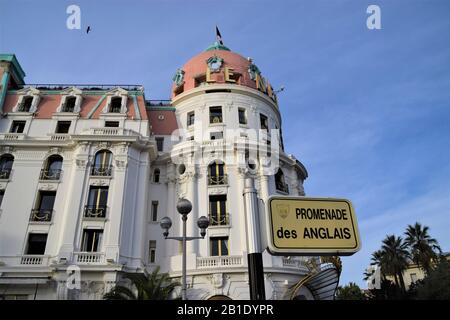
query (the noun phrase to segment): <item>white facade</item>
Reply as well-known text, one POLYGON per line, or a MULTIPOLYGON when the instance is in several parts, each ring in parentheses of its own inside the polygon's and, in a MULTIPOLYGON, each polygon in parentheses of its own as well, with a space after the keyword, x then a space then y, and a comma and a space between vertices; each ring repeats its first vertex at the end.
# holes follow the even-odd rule
MULTIPOLYGON (((3 192, 0 215, 0 296, 7 298, 42 299, 98 299, 121 279, 122 272, 149 272, 158 265, 176 279, 181 276, 181 248, 179 242, 163 238, 159 220, 166 215, 172 219, 171 235, 181 235, 181 219, 175 208, 179 198, 187 198, 194 204, 188 220, 188 235, 199 235, 196 220, 202 215, 210 217, 211 223, 204 240, 189 241, 187 249, 188 299, 208 299, 218 295, 236 299, 249 299, 247 264, 247 238, 243 191, 245 177, 254 177, 261 204, 273 194, 304 196, 303 181, 307 176, 305 168, 292 156, 279 149, 279 164, 284 176, 277 185, 273 172, 265 171, 262 165, 267 158, 251 151, 258 147, 257 143, 249 141, 252 131, 261 129, 260 113, 267 117, 269 129, 281 129, 281 118, 277 104, 265 94, 255 89, 234 84, 218 83, 205 85, 218 91, 206 94, 204 86, 185 91, 172 99, 170 106, 143 105, 143 92, 121 88, 96 92, 100 99, 88 106, 89 89, 71 88, 58 91, 53 89, 9 90, 7 96, 19 96, 16 103, 8 109, 8 97, 4 101, 0 123, 0 151, 4 172, 0 180, 0 188, 3 192), (155 132, 151 121, 164 121, 164 115, 173 114, 178 131, 186 134, 178 141, 166 132, 155 132), (21 104, 27 94, 36 96, 31 105, 33 110, 21 111, 21 104), (211 121, 211 107, 221 107, 221 121, 211 121), (61 171, 48 169, 52 160, 62 158, 61 171), (57 121, 71 121, 67 133, 55 133, 62 124, 57 121), (26 121, 21 133, 11 132, 17 124, 13 121, 26 121), (75 97, 74 108, 67 111, 65 101, 71 96, 75 97), (163 149, 158 152, 155 138, 164 138, 163 149), (210 164, 220 164, 215 175, 210 176, 210 164), (239 108, 245 111, 246 124, 239 120, 239 108), (44 108, 56 99, 54 112, 49 112, 44 108), (252 168, 246 164, 246 151, 250 149, 252 168), (72 281, 80 276, 80 287, 74 287, 72 281), (114 111, 114 97, 119 97, 121 102, 114 111), (43 251, 41 235, 47 235, 43 251), (187 118, 195 112, 193 124, 187 118), (117 127, 106 126, 112 120, 117 127)), ((270 256, 265 250, 264 257, 266 299, 289 299, 289 288, 311 272, 304 258, 270 256)), ((303 286, 296 294, 308 299, 314 299, 312 291, 303 286)), ((260 216, 264 215, 262 204, 260 216)))

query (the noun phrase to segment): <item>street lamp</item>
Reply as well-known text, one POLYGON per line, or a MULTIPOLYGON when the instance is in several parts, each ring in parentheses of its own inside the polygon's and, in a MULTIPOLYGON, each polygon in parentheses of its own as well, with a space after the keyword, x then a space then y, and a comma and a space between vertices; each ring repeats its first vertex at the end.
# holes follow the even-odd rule
POLYGON ((165 217, 160 220, 160 227, 164 230, 163 235, 165 239, 171 239, 183 242, 182 243, 182 300, 187 300, 186 297, 186 242, 189 241, 199 239, 204 239, 206 234, 206 230, 209 225, 209 220, 206 216, 202 216, 197 220, 197 224, 200 229, 201 236, 186 237, 186 223, 188 216, 192 209, 192 205, 190 201, 186 199, 180 199, 177 204, 177 211, 182 215, 183 227, 183 233, 181 237, 168 237, 170 229, 172 225, 172 221, 169 217, 165 217))

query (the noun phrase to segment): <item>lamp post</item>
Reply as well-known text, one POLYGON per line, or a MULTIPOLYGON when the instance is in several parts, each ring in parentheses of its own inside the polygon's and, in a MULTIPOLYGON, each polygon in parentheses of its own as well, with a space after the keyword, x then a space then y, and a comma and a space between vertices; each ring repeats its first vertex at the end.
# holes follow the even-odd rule
POLYGON ((182 237, 168 237, 170 229, 172 225, 172 221, 169 217, 165 217, 160 220, 160 227, 164 230, 163 235, 165 239, 171 239, 183 242, 182 243, 182 300, 186 300, 186 291, 187 287, 186 282, 186 242, 189 241, 199 239, 204 239, 206 234, 206 230, 209 225, 209 220, 206 216, 202 216, 197 220, 197 224, 200 229, 200 236, 196 236, 186 237, 186 223, 188 216, 192 209, 192 205, 190 201, 186 199, 180 199, 177 204, 177 211, 182 215, 183 227, 182 237))

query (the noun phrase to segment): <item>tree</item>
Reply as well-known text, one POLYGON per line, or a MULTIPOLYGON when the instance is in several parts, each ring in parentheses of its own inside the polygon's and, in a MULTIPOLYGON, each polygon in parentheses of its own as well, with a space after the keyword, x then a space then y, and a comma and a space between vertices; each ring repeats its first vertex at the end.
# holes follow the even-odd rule
POLYGON ((406 289, 403 277, 403 272, 407 269, 408 265, 408 260, 409 254, 406 243, 404 243, 402 238, 394 235, 388 235, 382 242, 381 267, 386 275, 390 275, 394 277, 396 285, 401 287, 403 292, 405 293, 406 289))
POLYGON ((349 284, 343 287, 339 286, 337 289, 336 294, 336 300, 365 300, 365 296, 361 289, 360 288, 356 283, 350 282, 349 284))
POLYGON ((150 275, 146 276, 144 274, 130 273, 125 274, 125 278, 130 280, 133 290, 126 286, 117 285, 104 295, 104 299, 109 300, 165 300, 169 299, 174 290, 180 284, 177 282, 173 282, 167 273, 159 273, 160 267, 158 266, 150 275))
POLYGON ((427 277, 423 279, 417 287, 417 299, 426 300, 450 300, 450 261, 446 260, 442 260, 437 266, 434 270, 431 270, 427 277))
POLYGON ((436 239, 430 237, 428 233, 429 227, 425 226, 422 227, 420 223, 417 222, 413 225, 408 225, 405 234, 406 235, 405 242, 409 248, 412 260, 428 274, 432 269, 434 264, 438 259, 438 255, 442 252, 440 248, 436 239))

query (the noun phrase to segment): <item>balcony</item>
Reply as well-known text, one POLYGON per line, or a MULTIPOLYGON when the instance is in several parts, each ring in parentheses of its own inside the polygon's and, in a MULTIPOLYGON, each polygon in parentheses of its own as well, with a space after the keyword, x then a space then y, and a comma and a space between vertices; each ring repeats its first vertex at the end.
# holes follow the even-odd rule
POLYGON ((223 267, 223 268, 238 267, 242 267, 244 266, 244 262, 242 256, 215 256, 211 257, 198 257, 197 260, 197 264, 196 264, 198 269, 203 269, 223 267))
POLYGON ((282 266, 288 268, 298 269, 305 268, 307 269, 307 265, 306 265, 305 261, 294 258, 288 257, 282 257, 282 266))
POLYGON ((30 221, 33 222, 51 222, 53 213, 53 210, 51 209, 33 209, 31 210, 30 221))
POLYGON ((59 180, 61 175, 62 170, 60 169, 53 169, 45 170, 47 169, 42 169, 40 175, 40 180, 59 180))
POLYGON ((222 175, 220 175, 214 176, 208 175, 208 185, 224 185, 228 184, 228 178, 226 174, 222 175))
POLYGON ((110 165, 108 166, 100 166, 92 167, 91 172, 91 176, 103 176, 101 177, 111 176, 112 172, 112 166, 110 165))
POLYGON ((228 226, 229 224, 229 214, 227 213, 228 214, 217 216, 213 215, 209 215, 210 222, 210 226, 228 226))
POLYGON ((280 181, 276 182, 276 190, 278 191, 282 191, 280 192, 287 193, 288 195, 289 191, 289 188, 287 184, 282 182, 278 182, 280 181))
POLYGON ((5 133, 0 135, 0 140, 14 141, 19 140, 24 140, 25 138, 25 134, 23 133, 5 133))
POLYGON ((79 264, 103 264, 104 262, 104 253, 102 252, 74 252, 74 261, 79 264))
POLYGON ((11 172, 11 168, 4 168, 0 169, 0 179, 9 179, 11 172))
POLYGON ((105 205, 86 205, 84 209, 84 217, 87 218, 105 218, 106 216, 107 206, 105 205))
POLYGON ((48 257, 41 255, 23 255, 22 257, 21 255, 20 264, 23 265, 44 265, 44 259, 46 263, 48 259, 48 257))

